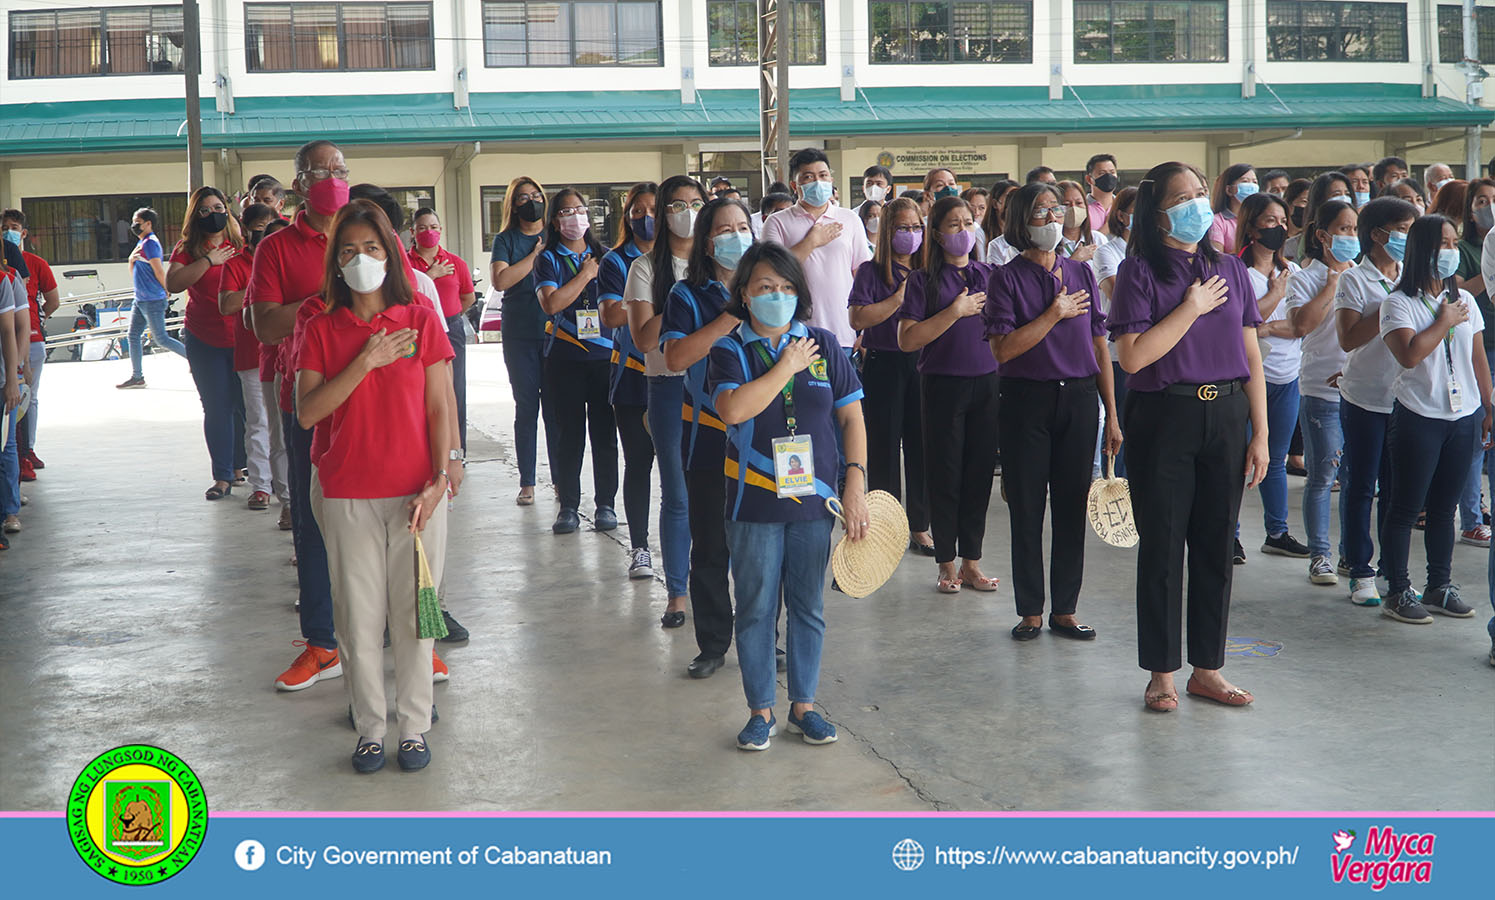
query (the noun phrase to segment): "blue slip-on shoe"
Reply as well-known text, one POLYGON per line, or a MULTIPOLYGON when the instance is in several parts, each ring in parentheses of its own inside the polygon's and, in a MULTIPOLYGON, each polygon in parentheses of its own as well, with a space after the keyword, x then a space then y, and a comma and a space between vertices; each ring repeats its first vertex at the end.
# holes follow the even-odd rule
POLYGON ((416 771, 424 768, 429 764, 431 756, 428 744, 422 735, 420 739, 402 740, 399 747, 397 758, 400 768, 406 771, 416 771))
POLYGON ((382 744, 378 742, 366 742, 358 745, 352 757, 352 764, 355 771, 361 774, 369 774, 382 769, 385 763, 385 757, 382 744))
POLYGON ((562 508, 559 513, 552 527, 553 533, 558 535, 574 533, 578 529, 580 522, 576 509, 562 508))
POLYGON ((776 716, 769 721, 765 721, 761 715, 754 715, 737 737, 737 747, 741 750, 756 751, 769 749, 770 744, 770 738, 778 733, 776 716))
POLYGON ((594 530, 600 532, 614 531, 618 526, 618 521, 616 513, 614 509, 610 507, 598 507, 595 512, 594 519, 594 530))
POLYGON ((812 709, 808 711, 801 717, 796 717, 791 709, 788 722, 788 731, 792 734, 801 734, 805 743, 816 745, 830 744, 836 741, 838 737, 835 727, 816 711, 812 709))

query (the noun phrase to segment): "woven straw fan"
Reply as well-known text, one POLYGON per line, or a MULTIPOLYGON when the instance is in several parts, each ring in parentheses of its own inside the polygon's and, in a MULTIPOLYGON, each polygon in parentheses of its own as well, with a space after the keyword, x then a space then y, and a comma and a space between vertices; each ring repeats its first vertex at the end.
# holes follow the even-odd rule
MULTIPOLYGON (((906 514, 898 500, 886 491, 871 491, 866 496, 869 526, 866 535, 859 541, 852 541, 844 534, 831 552, 831 568, 837 584, 846 595, 855 598, 866 597, 887 582, 900 563, 909 544, 910 534, 906 514)), ((826 500, 827 509, 845 525, 844 511, 838 499, 830 498, 826 500)))
POLYGON ((1122 548, 1130 548, 1137 544, 1138 538, 1128 481, 1115 475, 1115 456, 1107 456, 1107 470, 1105 478, 1093 480, 1088 497, 1088 513, 1092 527, 1098 536, 1109 545, 1122 548))

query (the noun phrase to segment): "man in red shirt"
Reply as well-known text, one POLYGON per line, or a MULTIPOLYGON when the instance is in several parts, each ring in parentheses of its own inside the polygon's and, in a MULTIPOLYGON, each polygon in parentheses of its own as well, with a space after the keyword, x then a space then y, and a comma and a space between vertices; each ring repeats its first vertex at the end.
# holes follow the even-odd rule
POLYGON ((30 306, 30 340, 27 379, 31 389, 31 398, 28 412, 19 425, 17 433, 21 481, 35 481, 35 471, 45 467, 34 451, 37 425, 39 382, 45 358, 45 335, 42 324, 58 307, 60 303, 58 285, 49 264, 36 254, 24 251, 25 241, 28 234, 25 214, 17 209, 7 209, 0 213, 0 237, 23 248, 23 257, 28 270, 27 293, 30 306))

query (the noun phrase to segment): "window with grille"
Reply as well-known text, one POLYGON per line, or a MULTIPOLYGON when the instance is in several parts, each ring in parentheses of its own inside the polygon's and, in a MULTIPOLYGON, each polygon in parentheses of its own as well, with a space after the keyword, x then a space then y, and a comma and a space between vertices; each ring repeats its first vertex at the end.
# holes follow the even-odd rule
POLYGON ((245 5, 246 66, 249 72, 356 71, 434 69, 434 55, 431 3, 278 4, 254 3, 245 5))
POLYGON ((29 241, 35 245, 37 254, 54 266, 126 261, 139 239, 129 230, 134 213, 142 207, 155 209, 159 216, 158 234, 164 253, 169 254, 179 236, 186 212, 188 198, 185 193, 165 194, 45 197, 22 199, 21 208, 27 217, 29 241))
POLYGON ((956 63, 1029 63, 1033 60, 1032 3, 1007 0, 873 0, 869 4, 869 55, 872 64, 956 63))
POLYGON ((1129 2, 1125 0, 1077 0, 1074 4, 1074 56, 1077 63, 1141 62, 1152 63, 1228 61, 1227 3, 1222 0, 1207 0, 1203 2, 1129 2))
POLYGON ((492 0, 483 4, 485 66, 492 67, 629 66, 662 66, 662 40, 660 2, 609 1, 533 2, 529 0, 492 0))
MULTIPOLYGON (((1445 63, 1457 63, 1464 59, 1462 6, 1440 4, 1437 9, 1439 61, 1445 63)), ((1495 61, 1495 7, 1476 7, 1477 49, 1479 60, 1483 62, 1495 61)))
POLYGON ((178 73, 184 71, 182 12, 179 6, 140 6, 132 7, 10 12, 9 77, 13 79, 178 73))
POLYGON ((1407 7, 1406 3, 1350 2, 1287 2, 1282 0, 1270 0, 1267 4, 1267 35, 1268 59, 1276 61, 1333 61, 1404 62, 1408 60, 1407 7))
MULTIPOLYGON (((758 61, 757 0, 708 0, 707 6, 709 46, 708 58, 710 66, 756 65, 758 61)), ((792 65, 820 65, 826 62, 823 0, 794 0, 790 5, 789 54, 792 65)))

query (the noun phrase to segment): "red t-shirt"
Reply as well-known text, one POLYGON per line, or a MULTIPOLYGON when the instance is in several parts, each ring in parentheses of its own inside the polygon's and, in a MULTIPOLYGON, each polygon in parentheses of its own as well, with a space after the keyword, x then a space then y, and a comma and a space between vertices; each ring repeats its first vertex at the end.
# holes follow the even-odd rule
MULTIPOLYGON (((236 373, 260 368, 260 343, 245 321, 245 313, 242 311, 231 316, 234 339, 234 365, 236 373)), ((249 249, 225 262, 220 288, 221 292, 235 292, 245 290, 252 270, 253 255, 249 249)))
POLYGON ((369 373, 330 417, 329 440, 317 466, 324 496, 331 498, 382 498, 410 496, 419 492, 433 476, 425 397, 426 369, 454 357, 444 325, 430 309, 415 303, 389 308, 365 323, 345 307, 310 319, 306 326, 299 368, 319 372, 329 380, 347 368, 375 332, 414 328, 419 332, 408 356, 369 373))
POLYGON ((45 339, 41 329, 41 309, 43 302, 42 295, 56 289, 58 285, 49 264, 39 256, 23 250, 23 255, 29 274, 27 282, 28 299, 30 304, 31 328, 31 342, 41 342, 45 339))
MULTIPOLYGON (((211 346, 219 348, 229 348, 234 346, 233 325, 229 318, 219 312, 218 299, 226 264, 212 266, 194 283, 187 288, 189 298, 185 313, 185 327, 195 337, 211 346)), ((187 253, 184 246, 179 244, 174 250, 169 260, 173 266, 191 264, 195 259, 187 253)))
MULTIPOLYGON (((246 290, 246 306, 262 303, 297 303, 322 293, 327 237, 307 224, 303 212, 298 212, 290 227, 284 228, 265 238, 257 245, 249 284, 246 290)), ((261 353, 261 381, 273 380, 274 367, 278 365, 282 374, 290 373, 288 381, 293 382, 294 366, 282 356, 277 345, 263 345, 261 353)), ((294 383, 281 386, 280 403, 283 412, 294 412, 291 401, 294 383)))
MULTIPOLYGON (((450 318, 461 313, 461 296, 475 291, 469 267, 462 259, 442 248, 438 247, 434 263, 446 262, 454 268, 453 272, 440 278, 432 278, 438 291, 443 317, 450 318)), ((409 264, 418 270, 429 274, 430 265, 418 253, 414 248, 407 252, 409 264)))

